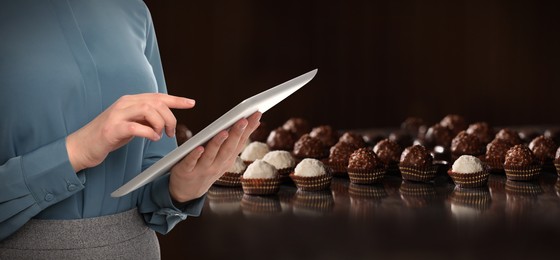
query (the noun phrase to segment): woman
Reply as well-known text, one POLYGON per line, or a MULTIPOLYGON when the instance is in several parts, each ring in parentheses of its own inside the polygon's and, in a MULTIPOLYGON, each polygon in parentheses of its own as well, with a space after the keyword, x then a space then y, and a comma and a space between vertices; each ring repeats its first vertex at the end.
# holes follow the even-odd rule
POLYGON ((259 125, 260 113, 239 121, 228 132, 222 131, 204 147, 197 148, 171 169, 170 173, 121 198, 109 197, 112 192, 176 147, 174 135, 176 120, 170 109, 188 109, 194 107, 194 100, 167 95, 157 43, 149 11, 141 0, 23 0, 2 2, 0 11, 0 126, 0 259, 26 258, 159 258, 159 247, 154 232, 167 233, 180 221, 199 214, 203 204, 203 196, 210 186, 232 163, 250 134, 259 125))

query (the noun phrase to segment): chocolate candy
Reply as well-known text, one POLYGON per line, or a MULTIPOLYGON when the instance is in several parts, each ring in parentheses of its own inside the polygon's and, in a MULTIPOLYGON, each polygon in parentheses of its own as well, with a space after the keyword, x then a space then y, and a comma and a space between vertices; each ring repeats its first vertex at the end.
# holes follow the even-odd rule
POLYGON ((285 129, 290 131, 296 135, 296 138, 298 138, 305 134, 310 132, 312 130, 308 121, 302 118, 297 118, 293 117, 295 118, 291 118, 284 123, 282 127, 285 129))
POLYGON ((398 131, 391 132, 388 138, 393 141, 397 142, 401 147, 407 147, 412 145, 413 143, 414 138, 407 132, 402 130, 396 130, 398 131))
POLYGON ((553 159, 555 155, 555 153, 558 147, 554 141, 550 138, 548 138, 543 135, 537 137, 530 142, 529 147, 533 153, 536 158, 540 160, 553 159))
POLYGON ((347 143, 341 142, 339 142, 330 148, 329 163, 338 164, 348 165, 349 157, 356 149, 357 148, 347 143))
POLYGON ((295 134, 281 127, 279 127, 274 130, 270 132, 266 141, 267 145, 269 146, 271 150, 284 150, 289 151, 293 149, 295 144, 296 140, 295 134))
POLYGON ((487 150, 485 159, 489 161, 494 161, 502 163, 505 161, 505 157, 507 152, 512 146, 511 144, 500 139, 494 139, 493 141, 489 143, 486 147, 487 150))
POLYGON ((446 116, 440 121, 441 125, 450 129, 454 135, 458 134, 461 131, 466 130, 468 126, 464 117, 460 115, 454 114, 450 114, 446 116))
POLYGON ((384 139, 379 142, 374 146, 373 150, 381 161, 386 165, 392 163, 398 163, 401 152, 402 151, 400 146, 395 142, 388 139, 384 139))
POLYGON ((310 136, 318 139, 322 141, 325 146, 330 147, 334 145, 335 145, 338 140, 338 133, 331 126, 327 125, 321 125, 323 126, 314 127, 309 134, 310 134, 310 136))
POLYGON ((260 122, 260 124, 250 136, 249 138, 251 141, 266 142, 267 140, 267 138, 270 132, 270 130, 266 122, 260 122))
POLYGON ((505 129, 502 129, 497 133, 495 137, 496 139, 500 139, 513 145, 521 144, 523 142, 522 141, 517 131, 512 130, 507 128, 503 128, 505 129))
POLYGON ((452 139, 453 139, 453 135, 452 131, 448 128, 440 124, 434 124, 436 125, 431 126, 427 131, 424 138, 424 144, 428 147, 432 148, 436 146, 441 146, 446 148, 450 147, 452 139))
POLYGON ((424 135, 426 130, 427 130, 427 125, 423 119, 418 117, 407 117, 401 124, 401 129, 407 132, 412 136, 415 137, 419 137, 424 135))
POLYGON ((328 151, 320 140, 312 137, 307 134, 302 135, 297 142, 294 144, 294 148, 293 152, 295 156, 302 158, 313 158, 317 159, 326 158, 328 155, 328 151))
POLYGON ((482 154, 484 151, 484 146, 476 136, 466 133, 466 131, 462 131, 452 140, 451 147, 451 153, 455 155, 474 155, 474 156, 482 154))
POLYGON ((505 167, 525 167, 529 166, 533 164, 535 160, 534 156, 531 150, 526 145, 519 144, 512 147, 507 151, 504 164, 505 167))
POLYGON ((469 135, 470 134, 477 136, 480 141, 485 144, 486 144, 490 143, 493 139, 495 135, 494 130, 490 127, 488 123, 484 122, 478 122, 470 125, 466 131, 469 135))
POLYGON ((367 148, 360 148, 356 150, 350 155, 348 167, 349 169, 353 169, 368 170, 378 168, 381 166, 381 162, 376 155, 371 149, 367 148))
POLYGON ((358 134, 350 132, 346 132, 340 137, 339 142, 344 142, 349 144, 352 145, 357 148, 361 148, 366 146, 366 144, 362 136, 358 134))
POLYGON ((177 144, 180 145, 182 144, 192 137, 193 135, 192 131, 187 128, 186 125, 182 124, 177 124, 176 127, 176 134, 177 144))
POLYGON ((400 162, 401 165, 406 166, 420 168, 430 167, 433 163, 433 159, 430 153, 424 146, 420 145, 415 145, 406 148, 401 155, 400 162))

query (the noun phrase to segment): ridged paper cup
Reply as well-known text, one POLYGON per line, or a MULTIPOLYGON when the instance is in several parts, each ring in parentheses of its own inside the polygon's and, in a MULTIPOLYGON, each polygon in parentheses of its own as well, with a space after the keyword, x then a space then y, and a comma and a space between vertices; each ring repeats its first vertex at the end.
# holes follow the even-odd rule
POLYGON ((228 187, 241 187, 241 176, 244 174, 242 173, 225 172, 214 184, 216 185, 228 187))
POLYGON ((399 191, 401 198, 405 203, 409 207, 422 207, 430 205, 437 197, 437 194, 433 184, 429 183, 415 182, 404 180, 401 184, 399 191))
POLYGON ((451 170, 448 171, 449 176, 451 177, 456 186, 464 188, 473 188, 477 187, 486 186, 488 182, 488 178, 490 174, 488 170, 484 168, 484 170, 478 172, 470 173, 458 173, 451 170))
POLYGON ((480 210, 484 210, 489 208, 491 203, 491 196, 488 187, 469 188, 455 187, 452 194, 450 198, 451 203, 476 209, 480 210))
POLYGON ((419 167, 414 167, 403 165, 399 165, 399 168, 401 172, 402 177, 404 180, 420 182, 429 182, 433 180, 436 176, 437 174, 438 166, 436 165, 432 165, 428 167, 423 168, 419 167))
POLYGON ((253 215, 262 216, 266 216, 279 214, 282 211, 280 202, 278 196, 268 196, 264 197, 245 194, 242 198, 241 203, 241 207, 244 213, 253 215))
POLYGON ((378 183, 382 181, 384 177, 386 172, 385 168, 378 168, 369 170, 355 169, 349 168, 348 171, 348 175, 351 183, 360 184, 369 184, 378 183))
POLYGON ((384 186, 380 184, 372 185, 364 185, 360 184, 350 183, 348 190, 348 192, 351 198, 358 199, 375 200, 379 200, 384 198, 388 196, 387 192, 385 190, 384 186))
POLYGON ((504 170, 506 174, 506 178, 509 180, 518 181, 529 181, 537 179, 540 173, 541 169, 541 165, 539 164, 535 164, 530 166, 522 167, 513 167, 504 165, 504 170))
POLYGON ((538 183, 534 181, 526 182, 521 182, 517 181, 507 180, 505 186, 505 190, 507 195, 516 195, 534 197, 544 192, 538 183))
POLYGON ((280 180, 278 177, 269 179, 263 178, 246 179, 241 176, 241 182, 243 190, 245 194, 254 195, 269 195, 278 193, 280 186, 280 180))
POLYGON ((334 200, 331 191, 324 190, 320 191, 312 192, 308 191, 298 190, 294 197, 293 203, 294 211, 300 210, 313 212, 318 213, 326 213, 332 211, 334 207, 334 200))
POLYGON ((306 191, 319 191, 329 189, 331 184, 332 178, 332 173, 328 169, 325 174, 317 176, 313 176, 309 177, 305 176, 298 176, 293 173, 289 175, 294 182, 296 186, 299 190, 306 191))

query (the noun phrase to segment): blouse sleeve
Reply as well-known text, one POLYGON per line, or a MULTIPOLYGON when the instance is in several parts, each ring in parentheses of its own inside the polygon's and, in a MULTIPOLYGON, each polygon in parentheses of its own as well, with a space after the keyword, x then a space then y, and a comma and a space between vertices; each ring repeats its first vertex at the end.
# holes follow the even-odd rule
MULTIPOLYGON (((148 226, 158 232, 164 234, 170 231, 176 224, 190 216, 199 216, 205 201, 205 197, 198 198, 184 205, 179 209, 174 205, 169 192, 169 175, 167 174, 146 185, 140 195, 138 204, 139 210, 148 226)), ((149 11, 147 16, 147 38, 145 51, 145 55, 152 67, 158 86, 158 92, 163 93, 167 93, 159 51, 153 25, 149 11)), ((156 142, 147 141, 145 148, 142 169, 146 169, 154 163, 172 150, 177 147, 176 138, 169 138, 164 135, 163 138, 156 142)))
POLYGON ((67 152, 65 138, 62 138, 43 146, 29 153, 9 159, 0 166, 0 240, 4 239, 21 227, 33 217, 46 208, 71 196, 84 188, 83 183, 73 169, 70 163, 67 152))

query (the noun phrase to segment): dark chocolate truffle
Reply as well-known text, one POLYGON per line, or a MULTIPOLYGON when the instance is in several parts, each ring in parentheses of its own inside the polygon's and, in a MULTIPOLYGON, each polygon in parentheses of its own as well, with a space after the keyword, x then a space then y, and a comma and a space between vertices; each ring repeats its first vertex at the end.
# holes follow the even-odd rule
POLYGON ((406 166, 418 168, 422 168, 429 167, 433 165, 433 159, 430 153, 424 146, 419 145, 415 145, 406 148, 401 155, 400 162, 401 165, 406 166))
POLYGON ((304 134, 308 133, 312 130, 308 121, 302 118, 291 118, 285 122, 282 127, 285 129, 290 131, 296 135, 296 139, 300 137, 304 134))
POLYGON ((341 164, 347 166, 350 155, 357 149, 353 146, 347 143, 341 142, 339 142, 330 148, 329 163, 336 164, 341 164))
POLYGON ((454 114, 450 114, 446 116, 440 121, 441 125, 448 128, 452 131, 453 135, 455 135, 462 131, 467 129, 467 123, 464 117, 460 115, 454 114))
POLYGON ((427 131, 424 138, 424 143, 426 146, 431 148, 436 146, 440 146, 448 148, 450 147, 452 139, 453 139, 453 135, 452 131, 448 128, 438 123, 430 127, 427 131))
POLYGON ((533 153, 536 158, 540 160, 554 159, 555 153, 558 147, 554 141, 550 138, 548 138, 543 135, 537 137, 530 142, 529 147, 533 153))
POLYGON ((452 140, 451 147, 451 153, 455 155, 472 155, 476 156, 484 153, 484 146, 476 136, 466 133, 466 131, 462 131, 452 140))
POLYGON ((544 133, 545 136, 550 138, 554 140, 556 142, 554 143, 560 144, 560 128, 548 128, 544 133))
POLYGON ((352 145, 356 147, 357 148, 361 148, 366 146, 366 144, 362 136, 359 134, 348 132, 346 132, 340 137, 339 142, 344 142, 352 145))
POLYGON ((411 136, 416 137, 423 136, 423 135, 427 129, 427 125, 423 119, 418 117, 407 117, 401 124, 401 129, 409 133, 411 136))
POLYGON ((493 139, 495 135, 494 131, 489 125, 487 122, 478 122, 470 125, 466 131, 469 135, 470 134, 477 136, 480 141, 485 144, 486 144, 490 143, 493 139))
POLYGON ((256 130, 252 133, 251 134, 249 138, 251 141, 264 142, 262 143, 266 142, 268 136, 270 132, 270 128, 268 126, 266 122, 262 122, 262 120, 256 130))
POLYGON ((337 132, 331 126, 327 125, 320 125, 322 126, 314 127, 309 134, 310 136, 318 139, 322 141, 325 146, 330 147, 336 144, 338 140, 339 137, 337 132))
POLYGON ((296 138, 294 134, 288 130, 285 129, 281 127, 279 127, 274 130, 270 132, 266 141, 267 145, 269 146, 271 150, 284 150, 289 151, 293 149, 296 141, 296 138))
POLYGON ((373 150, 381 161, 386 165, 393 163, 398 163, 399 161, 402 150, 400 146, 395 142, 388 139, 384 139, 379 142, 374 146, 373 150))
POLYGON ((521 144, 523 142, 522 141, 517 131, 512 130, 507 128, 503 128, 505 129, 502 129, 497 133, 495 137, 496 139, 500 139, 513 145, 521 144))
POLYGON ((348 167, 350 169, 368 170, 375 169, 381 167, 381 163, 377 156, 371 149, 367 148, 360 148, 356 150, 350 155, 348 167))
POLYGON ((320 159, 328 157, 328 151, 320 140, 312 137, 307 134, 302 135, 294 145, 294 149, 293 151, 294 155, 300 158, 311 158, 320 159))
POLYGON ((401 147, 407 147, 412 145, 413 143, 414 138, 411 135, 405 131, 401 130, 396 130, 398 131, 391 132, 388 138, 393 141, 397 142, 401 147))
POLYGON ((187 128, 184 124, 177 124, 176 127, 176 134, 177 144, 180 145, 182 144, 192 137, 193 135, 192 131, 187 128))
POLYGON ((485 159, 488 161, 494 161, 503 164, 507 152, 512 146, 511 144, 500 139, 494 139, 493 141, 489 143, 486 147, 487 148, 486 155, 485 159))
POLYGON ((509 167, 525 167, 529 166, 533 164, 535 159, 533 154, 531 150, 527 146, 519 144, 512 147, 507 151, 505 159, 504 166, 509 167))

